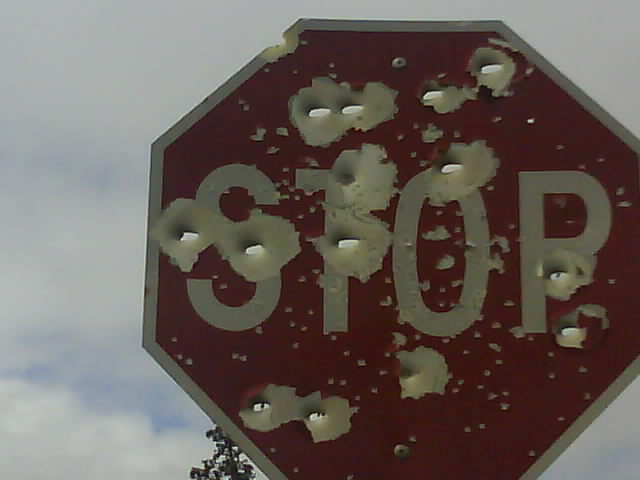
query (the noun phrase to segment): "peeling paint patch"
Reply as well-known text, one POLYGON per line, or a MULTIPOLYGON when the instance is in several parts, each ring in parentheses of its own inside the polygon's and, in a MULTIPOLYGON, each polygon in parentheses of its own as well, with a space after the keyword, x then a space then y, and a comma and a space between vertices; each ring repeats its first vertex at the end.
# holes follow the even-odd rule
POLYGON ((466 100, 474 100, 478 97, 475 90, 466 86, 461 87, 453 86, 445 86, 434 80, 430 80, 426 85, 423 92, 419 97, 420 101, 424 106, 431 107, 436 113, 443 114, 449 113, 458 110, 466 100))
POLYGON ((496 253, 494 253, 491 257, 486 259, 486 260, 488 264, 489 270, 495 270, 499 272, 497 273, 503 274, 505 273, 504 264, 504 262, 500 256, 496 253))
POLYGON ((407 344, 407 337, 403 334, 398 332, 394 332, 392 333, 393 337, 393 344, 399 347, 403 346, 407 344))
POLYGON ((439 270, 446 270, 452 268, 455 264, 455 259, 453 256, 449 255, 445 255, 439 259, 436 265, 436 269, 439 270))
POLYGON ((292 223, 283 218, 265 214, 258 210, 253 210, 248 220, 240 222, 230 222, 222 235, 215 239, 214 243, 224 259, 228 260, 232 268, 240 275, 252 282, 258 282, 278 275, 282 267, 294 258, 301 251, 299 243, 299 234, 292 223))
POLYGON ((509 95, 508 89, 512 79, 516 71, 516 65, 513 59, 508 55, 500 50, 488 47, 481 47, 475 51, 469 63, 467 70, 476 78, 477 86, 484 86, 490 89, 494 97, 505 96, 509 95), (498 66, 501 68, 496 68, 488 69, 489 66, 498 66))
POLYGON ((240 411, 239 415, 247 428, 263 432, 274 430, 283 424, 299 418, 298 398, 295 394, 295 388, 287 386, 281 386, 270 384, 256 397, 251 400, 249 405, 244 409, 240 411))
POLYGON ((369 144, 363 144, 360 150, 345 150, 340 153, 331 169, 327 189, 327 198, 332 199, 330 202, 332 207, 342 208, 356 206, 367 212, 387 208, 392 197, 395 193, 394 185, 396 181, 397 168, 393 162, 386 162, 387 155, 385 150, 381 146, 369 144))
POLYGON ((426 129, 421 131, 421 137, 423 143, 434 143, 443 136, 444 132, 440 129, 436 127, 433 123, 429 123, 426 129))
POLYGON ((458 143, 451 144, 447 150, 439 155, 435 166, 424 172, 424 179, 427 184, 427 195, 432 206, 442 206, 451 201, 458 200, 467 196, 490 181, 495 176, 500 161, 495 157, 492 149, 487 146, 485 141, 479 140, 470 144, 458 143), (450 165, 459 166, 454 170, 445 170, 450 165))
POLYGON ((400 362, 401 370, 399 380, 401 388, 401 398, 411 398, 418 399, 428 393, 435 393, 443 395, 447 384, 452 375, 449 372, 445 357, 433 349, 421 346, 412 351, 400 351, 395 354, 400 362))
POLYGON ((422 234, 422 238, 426 240, 438 241, 447 239, 451 237, 451 235, 444 225, 437 225, 434 229, 422 234))
POLYGON ((275 62, 284 56, 293 53, 297 49, 300 44, 299 36, 300 32, 300 28, 296 25, 294 25, 283 33, 283 43, 269 47, 262 51, 259 55, 262 58, 266 61, 271 63, 275 62))
POLYGON ((537 268, 537 274, 544 282, 546 295, 557 300, 568 300, 580 287, 590 284, 593 280, 592 276, 595 265, 595 257, 592 256, 588 257, 566 250, 556 250, 546 255, 537 268))
POLYGON ((506 237, 498 235, 495 235, 491 241, 491 245, 498 245, 500 249, 501 249, 503 253, 509 253, 511 250, 509 245, 509 241, 506 237))
POLYGON ((301 416, 315 443, 334 440, 348 432, 351 428, 351 417, 360 409, 357 407, 351 407, 348 400, 337 396, 333 396, 323 399, 318 391, 300 400, 300 410, 301 416))
POLYGON ((523 327, 514 327, 509 330, 515 338, 523 338, 526 336, 526 332, 523 327))
POLYGON ((357 278, 362 282, 366 282, 372 274, 382 268, 382 261, 392 241, 392 236, 385 223, 369 214, 363 213, 356 208, 334 208, 325 204, 326 215, 330 218, 328 230, 324 235, 311 240, 319 254, 340 274, 357 278), (339 248, 339 242, 345 239, 357 239, 358 243, 349 248, 339 248))
POLYGON ((337 84, 331 78, 321 77, 312 80, 311 87, 303 88, 289 100, 289 110, 291 123, 296 127, 307 144, 313 146, 326 146, 339 139, 351 128, 362 131, 368 131, 380 124, 394 118, 397 108, 394 102, 398 92, 387 87, 379 82, 368 82, 362 90, 353 90, 348 83, 337 84), (315 115, 316 110, 323 110, 323 115, 315 115))
POLYGON ((151 237, 159 243, 162 251, 184 272, 191 271, 198 258, 199 254, 207 248, 227 230, 231 222, 194 200, 181 198, 173 201, 162 213, 157 223, 150 233, 151 237))

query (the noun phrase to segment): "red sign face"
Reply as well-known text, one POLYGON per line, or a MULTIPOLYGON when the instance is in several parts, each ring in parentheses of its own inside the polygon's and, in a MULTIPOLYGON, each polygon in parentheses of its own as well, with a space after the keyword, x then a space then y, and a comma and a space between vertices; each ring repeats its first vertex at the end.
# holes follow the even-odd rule
POLYGON ((640 343, 634 282, 640 277, 640 261, 634 253, 638 234, 638 142, 501 23, 308 21, 301 21, 288 32, 286 45, 266 50, 156 142, 153 147, 144 346, 205 411, 233 437, 272 479, 366 479, 413 478, 514 480, 536 478, 637 374, 640 343))

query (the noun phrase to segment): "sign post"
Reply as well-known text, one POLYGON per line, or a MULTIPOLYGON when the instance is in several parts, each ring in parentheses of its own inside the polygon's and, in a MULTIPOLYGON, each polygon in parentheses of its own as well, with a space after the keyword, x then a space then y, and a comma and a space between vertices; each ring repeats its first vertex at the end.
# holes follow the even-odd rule
POLYGON ((416 478, 534 480, 638 374, 640 341, 635 290, 640 273, 640 258, 633 254, 640 231, 638 216, 640 142, 501 22, 424 22, 301 20, 285 34, 285 44, 265 50, 154 143, 152 153, 144 344, 152 356, 273 480, 416 478))

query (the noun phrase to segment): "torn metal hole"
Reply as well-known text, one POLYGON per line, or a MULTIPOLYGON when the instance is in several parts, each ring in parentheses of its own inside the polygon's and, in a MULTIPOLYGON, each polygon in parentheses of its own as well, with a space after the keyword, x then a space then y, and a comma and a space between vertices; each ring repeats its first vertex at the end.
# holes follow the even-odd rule
POLYGON ((264 432, 273 430, 279 427, 283 424, 300 418, 298 414, 298 398, 295 394, 295 388, 286 386, 280 386, 271 384, 262 390, 259 394, 248 399, 246 406, 238 413, 245 427, 258 431, 264 432))
POLYGON ((354 104, 352 105, 348 105, 344 106, 341 110, 342 115, 352 115, 356 114, 361 113, 365 106, 361 105, 354 104))
POLYGON ((559 250, 548 253, 538 267, 538 275, 544 279, 546 295, 557 300, 568 300, 579 288, 592 282, 592 275, 595 265, 595 258, 590 257, 586 257, 574 252, 563 250, 559 250))
POLYGON ((470 61, 467 69, 472 75, 476 77, 478 87, 485 87, 491 90, 494 97, 509 95, 508 88, 516 71, 516 65, 513 59, 503 51, 488 47, 481 47, 475 51, 470 61))
POLYGON ((548 276, 549 280, 556 281, 560 281, 564 280, 566 281, 570 275, 566 272, 562 271, 552 271, 548 276))
POLYGON ((392 60, 392 67, 396 69, 400 69, 405 67, 407 64, 407 60, 403 57, 397 57, 392 60))
POLYGON ((262 412, 267 410, 271 408, 271 406, 269 402, 263 401, 255 401, 257 402, 253 403, 251 407, 252 411, 257 412, 262 412))
POLYGON ((308 422, 317 422, 322 420, 326 418, 326 414, 323 412, 319 411, 315 411, 310 413, 307 415, 308 422))
POLYGON ((337 241, 337 247, 340 249, 346 249, 355 247, 359 244, 360 240, 356 238, 344 238, 337 241))
POLYGON ((552 330, 554 334, 556 343, 560 346, 565 348, 584 349, 593 348, 602 341, 605 332, 609 327, 609 323, 605 309, 599 305, 589 304, 579 305, 577 309, 570 313, 561 317, 554 326, 552 330))
POLYGON ((410 453, 410 448, 406 445, 401 444, 397 444, 394 448, 394 454, 396 458, 403 459, 409 457, 410 453))
POLYGON ((440 166, 440 172, 443 174, 450 174, 459 171, 463 168, 463 164, 453 163, 447 163, 440 166))
POLYGON ((444 95, 442 91, 438 90, 432 90, 425 92, 423 96, 422 97, 423 102, 431 102, 441 98, 444 95))
POLYGON ((265 248, 260 244, 252 244, 254 245, 250 245, 245 248, 245 254, 248 255, 258 255, 264 252, 265 248))
POLYGON ((324 107, 316 107, 318 108, 313 108, 308 111, 307 115, 311 118, 321 118, 331 114, 331 109, 324 107))
POLYGON ((179 239, 180 242, 189 242, 197 240, 199 237, 199 233, 191 231, 183 231, 179 239))
POLYGON ((422 104, 432 108, 436 113, 443 114, 452 112, 460 108, 465 101, 476 98, 477 94, 473 89, 466 86, 459 87, 452 85, 444 85, 435 80, 429 80, 419 94, 418 97, 422 104))
POLYGON ((488 65, 483 65, 480 69, 480 73, 484 75, 489 75, 494 74, 500 72, 505 68, 502 64, 486 64, 488 65))

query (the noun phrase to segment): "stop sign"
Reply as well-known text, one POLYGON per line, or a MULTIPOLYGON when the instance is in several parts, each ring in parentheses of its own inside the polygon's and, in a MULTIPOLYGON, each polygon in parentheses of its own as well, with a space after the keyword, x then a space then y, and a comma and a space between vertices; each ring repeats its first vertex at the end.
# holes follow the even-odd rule
POLYGON ((637 374, 640 344, 635 283, 640 274, 640 258, 633 254, 638 236, 638 141, 500 22, 403 22, 302 20, 285 33, 285 44, 265 50, 160 138, 153 145, 145 308, 144 346, 186 392, 244 449, 271 479, 365 479, 416 478, 530 480, 537 477, 637 374))

